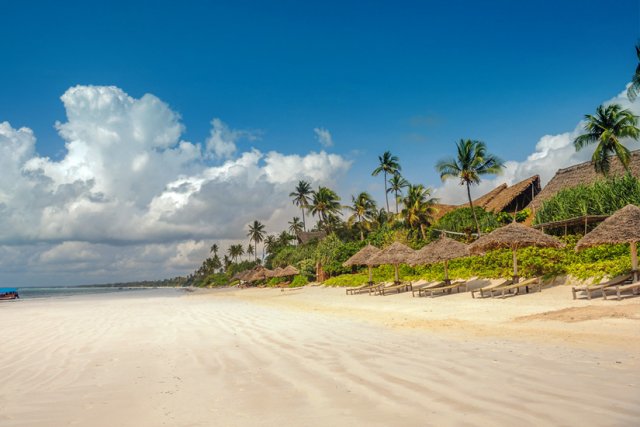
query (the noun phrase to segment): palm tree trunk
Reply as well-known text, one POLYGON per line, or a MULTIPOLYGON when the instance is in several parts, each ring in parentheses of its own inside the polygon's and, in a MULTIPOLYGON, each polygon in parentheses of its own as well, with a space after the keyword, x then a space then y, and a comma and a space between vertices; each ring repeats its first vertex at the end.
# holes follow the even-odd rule
POLYGON ((396 189, 395 194, 395 200, 396 212, 396 216, 398 213, 398 192, 396 189))
POLYGON ((306 225, 305 218, 304 207, 301 207, 303 222, 303 229, 306 233, 306 225))
POLYGON ((468 181, 466 184, 468 196, 468 198, 470 206, 473 216, 477 232, 479 238, 480 236, 480 230, 479 225, 476 214, 474 208, 470 193, 470 187, 468 181))
POLYGON ((257 261, 257 242, 258 241, 254 240, 254 261, 257 261))
POLYGON ((424 226, 424 224, 420 224, 421 235, 422 235, 423 240, 426 240, 426 236, 424 226))
POLYGON ((361 226, 360 229, 360 233, 361 241, 364 241, 364 234, 361 226))
POLYGON ((385 197, 386 203, 387 213, 390 213, 389 205, 388 201, 387 184, 387 174, 385 170, 384 175, 384 180, 385 186, 384 184, 385 193, 385 197))

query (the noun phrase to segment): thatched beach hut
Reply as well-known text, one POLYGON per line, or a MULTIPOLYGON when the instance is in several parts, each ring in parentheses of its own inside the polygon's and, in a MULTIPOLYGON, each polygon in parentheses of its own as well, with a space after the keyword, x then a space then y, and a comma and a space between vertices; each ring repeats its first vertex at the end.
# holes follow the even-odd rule
POLYGON ((513 264, 513 279, 516 284, 518 279, 517 250, 528 246, 549 247, 559 248, 565 245, 557 239, 533 228, 515 222, 499 228, 486 235, 482 236, 468 247, 471 254, 480 254, 495 249, 508 248, 512 250, 513 264))
POLYGON ((420 265, 444 262, 444 281, 449 284, 450 281, 448 275, 448 261, 454 259, 465 257, 469 255, 469 250, 467 245, 442 235, 440 238, 415 252, 409 262, 410 265, 420 265))
POLYGON ((381 250, 380 253, 375 256, 371 259, 371 265, 384 265, 386 264, 394 266, 395 274, 395 282, 399 282, 399 272, 398 268, 399 264, 407 264, 415 252, 414 250, 399 242, 396 242, 391 245, 381 250))
POLYGON ((604 244, 630 243, 632 269, 634 276, 634 281, 639 281, 637 244, 640 242, 640 207, 633 205, 628 205, 616 212, 583 237, 576 245, 576 250, 580 250, 589 247, 604 244))
POLYGON ((380 253, 380 249, 372 245, 369 244, 363 248, 343 263, 343 267, 349 267, 361 265, 365 265, 368 267, 369 279, 369 283, 372 283, 372 265, 371 260, 380 253))
POLYGON ((292 266, 292 265, 288 265, 283 269, 281 271, 282 277, 287 277, 294 276, 298 274, 299 274, 299 270, 292 266))

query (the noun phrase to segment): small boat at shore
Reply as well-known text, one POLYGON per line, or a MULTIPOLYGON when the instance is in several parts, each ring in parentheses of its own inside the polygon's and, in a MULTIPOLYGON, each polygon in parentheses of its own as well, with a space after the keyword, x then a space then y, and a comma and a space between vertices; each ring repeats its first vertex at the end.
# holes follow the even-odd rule
POLYGON ((19 295, 17 288, 0 288, 0 300, 12 300, 20 298, 19 295))

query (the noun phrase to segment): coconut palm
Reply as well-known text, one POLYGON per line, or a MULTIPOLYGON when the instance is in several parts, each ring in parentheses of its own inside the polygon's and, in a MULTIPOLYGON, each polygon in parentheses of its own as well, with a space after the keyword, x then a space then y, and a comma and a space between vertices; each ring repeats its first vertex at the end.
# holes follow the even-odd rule
POLYGON ((268 235, 264 240, 264 248, 268 255, 269 254, 273 254, 277 246, 277 240, 276 236, 272 235, 268 235))
POLYGON ((434 206, 438 199, 431 198, 431 189, 419 184, 417 185, 409 185, 407 189, 407 194, 402 200, 403 207, 401 215, 406 224, 412 229, 419 229, 423 239, 426 239, 425 228, 432 222, 435 209, 434 206))
POLYGON ((348 218, 348 223, 350 226, 355 223, 360 232, 360 236, 361 240, 364 240, 364 230, 369 230, 373 221, 374 221, 377 213, 376 204, 375 202, 367 192, 362 192, 356 196, 352 196, 352 205, 346 208, 354 213, 348 218))
POLYGON ((472 140, 461 140, 457 144, 457 157, 439 161, 436 165, 436 169, 440 174, 443 181, 449 178, 458 178, 461 186, 465 184, 470 207, 472 211, 478 237, 480 234, 480 229, 479 225, 471 197, 470 188, 471 184, 479 184, 481 175, 494 174, 500 174, 505 165, 501 159, 494 155, 487 153, 485 143, 480 141, 472 140))
POLYGON ((248 257, 255 254, 255 250, 254 246, 251 245, 251 243, 249 243, 246 248, 246 253, 248 257))
POLYGON ((631 156, 629 150, 619 141, 624 138, 631 138, 637 140, 640 135, 640 130, 637 126, 637 117, 628 110, 623 110, 619 104, 612 104, 605 107, 601 105, 597 109, 595 115, 585 115, 586 122, 584 126, 586 133, 579 136, 574 140, 574 145, 577 151, 593 143, 598 143, 591 160, 597 172, 607 176, 610 168, 610 156, 615 154, 627 171, 631 156))
POLYGON ((225 255, 223 257, 223 263, 225 271, 228 270, 231 264, 231 260, 230 260, 229 256, 225 255))
POLYGON ((379 162, 379 166, 372 172, 372 176, 378 176, 381 172, 384 174, 385 196, 387 212, 390 212, 389 207, 388 199, 387 182, 387 175, 394 175, 398 173, 401 169, 399 162, 399 158, 391 154, 390 151, 385 151, 382 156, 378 156, 379 162))
POLYGON ((235 244, 230 246, 228 250, 229 255, 233 261, 237 263, 238 258, 241 257, 244 253, 244 249, 242 245, 240 244, 235 244))
POLYGON ((293 217, 292 221, 288 222, 289 226, 289 230, 292 234, 297 235, 304 230, 304 227, 302 222, 301 222, 299 217, 293 217))
POLYGON ((633 102, 636 98, 640 92, 640 42, 635 47, 637 57, 639 62, 636 68, 635 73, 632 78, 631 84, 627 91, 627 96, 629 100, 633 102))
POLYGON ((395 173, 389 180, 389 188, 385 191, 388 193, 393 192, 395 196, 396 210, 396 214, 398 214, 399 195, 402 194, 402 189, 409 186, 409 182, 398 173, 395 173))
POLYGON ((329 223, 334 221, 326 221, 332 216, 336 217, 340 212, 341 207, 340 202, 340 197, 332 190, 326 187, 320 186, 318 190, 313 192, 312 197, 311 204, 309 205, 309 209, 313 216, 317 215, 320 223, 330 228, 329 223))
POLYGON ((210 253, 214 253, 212 254, 217 255, 219 249, 218 244, 214 243, 211 247, 210 249, 210 253))
POLYGON ((249 231, 247 235, 249 238, 249 240, 254 242, 254 252, 257 261, 257 244, 263 241, 265 234, 265 227, 260 221, 254 220, 253 224, 249 224, 249 231))
POLYGON ((288 195, 293 198, 293 203, 301 209, 302 215, 303 231, 306 231, 305 211, 309 206, 311 198, 313 192, 310 185, 307 181, 300 180, 294 191, 288 195))
POLYGON ((277 239, 278 245, 284 247, 284 246, 288 246, 291 240, 293 239, 291 235, 286 231, 282 231, 279 235, 277 239))

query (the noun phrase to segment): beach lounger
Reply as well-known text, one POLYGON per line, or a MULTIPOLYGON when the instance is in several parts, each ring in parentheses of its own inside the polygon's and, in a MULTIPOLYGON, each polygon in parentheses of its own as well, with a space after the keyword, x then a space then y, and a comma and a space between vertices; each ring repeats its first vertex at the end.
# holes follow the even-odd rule
POLYGON ((380 285, 380 283, 371 283, 360 287, 348 289, 348 291, 350 291, 352 295, 357 294, 364 293, 368 293, 371 289, 380 285))
POLYGON ((640 281, 639 281, 624 285, 615 285, 615 287, 610 287, 603 289, 603 298, 607 300, 607 293, 615 291, 618 300, 621 300, 621 294, 631 291, 632 295, 640 295, 640 281))
POLYGON ((390 287, 395 286, 395 282, 383 282, 375 285, 368 290, 370 296, 371 295, 381 294, 383 289, 386 288, 390 287))
POLYGON ((375 284, 372 282, 368 282, 358 287, 347 288, 346 291, 346 295, 358 293, 362 290, 375 284))
POLYGON ((440 282, 431 282, 419 287, 420 288, 413 287, 413 296, 415 297, 417 291, 418 297, 426 296, 425 292, 429 289, 444 286, 446 285, 446 282, 442 281, 440 282))
POLYGON ((541 292, 542 282, 539 278, 531 278, 526 280, 489 290, 490 294, 492 298, 500 294, 503 298, 507 293, 512 294, 510 293, 517 294, 520 288, 525 287, 527 294, 529 291, 530 286, 533 289, 537 288, 537 290, 541 292))
POLYGON ((441 283, 442 282, 428 282, 424 280, 421 279, 413 284, 412 287, 412 294, 414 298, 418 292, 422 289, 430 286, 432 287, 437 285, 441 283))
POLYGON ((412 285, 411 282, 404 282, 388 287, 384 287, 380 290, 383 296, 388 294, 389 293, 393 292, 398 293, 408 291, 412 289, 412 285))
POLYGON ((475 292, 479 292, 481 298, 485 296, 484 293, 490 293, 491 290, 494 290, 499 288, 503 286, 508 286, 512 284, 513 282, 514 281, 509 279, 477 289, 472 290, 471 292, 472 298, 475 298, 475 292))
POLYGON ((576 286, 572 287, 572 292, 573 298, 575 301, 578 292, 585 292, 587 296, 587 299, 591 299, 593 293, 602 292, 604 298, 605 295, 603 291, 607 288, 622 285, 626 282, 630 282, 633 274, 624 274, 615 277, 609 281, 603 282, 597 284, 576 286))
POLYGON ((459 294, 460 288, 464 288, 467 292, 467 282, 460 280, 461 281, 456 281, 448 285, 438 287, 434 287, 426 289, 425 288, 423 294, 432 297, 438 293, 450 293, 454 288, 459 294))

